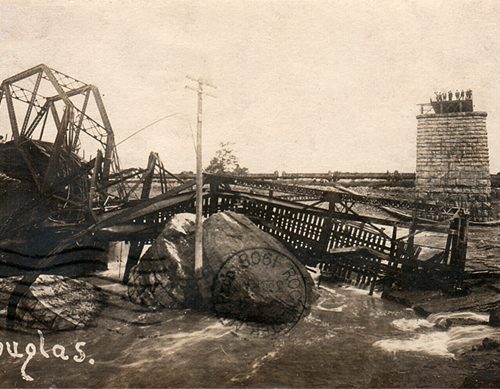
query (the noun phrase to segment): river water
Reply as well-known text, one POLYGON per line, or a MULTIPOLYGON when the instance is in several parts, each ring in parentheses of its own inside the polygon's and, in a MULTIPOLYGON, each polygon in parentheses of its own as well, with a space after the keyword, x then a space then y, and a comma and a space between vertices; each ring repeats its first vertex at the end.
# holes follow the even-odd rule
POLYGON ((439 330, 433 325, 444 317, 421 319, 410 309, 355 288, 332 284, 320 286, 320 295, 310 313, 285 334, 252 333, 247 328, 223 322, 212 316, 186 310, 149 312, 127 301, 120 285, 108 287, 108 304, 91 328, 75 331, 43 335, 48 358, 40 354, 39 335, 0 330, 0 343, 18 341, 20 353, 24 353, 27 344, 32 341, 38 351, 26 365, 26 356, 17 359, 10 356, 5 348, 0 356, 0 381, 2 387, 82 387, 226 387, 230 386, 279 387, 458 387, 474 367, 463 353, 486 337, 500 339, 500 331, 482 324, 488 317, 484 315, 474 315, 475 325, 439 330), (50 350, 56 344, 64 346, 69 359, 65 361, 54 357, 50 350), (79 356, 74 347, 77 342, 87 342, 79 349, 85 353, 84 361, 76 362, 79 356), (24 381, 21 372, 24 363, 24 371, 33 381, 24 381))

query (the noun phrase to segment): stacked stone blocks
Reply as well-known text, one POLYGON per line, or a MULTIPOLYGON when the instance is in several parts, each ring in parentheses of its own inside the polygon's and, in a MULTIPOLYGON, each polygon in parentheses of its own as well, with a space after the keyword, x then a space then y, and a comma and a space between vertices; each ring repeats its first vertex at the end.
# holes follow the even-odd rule
POLYGON ((459 112, 444 114, 423 114, 417 116, 418 123, 417 130, 417 156, 416 179, 417 197, 429 203, 442 205, 446 207, 461 207, 466 208, 470 211, 472 220, 489 220, 492 216, 491 212, 490 195, 491 189, 486 122, 487 112, 459 112))

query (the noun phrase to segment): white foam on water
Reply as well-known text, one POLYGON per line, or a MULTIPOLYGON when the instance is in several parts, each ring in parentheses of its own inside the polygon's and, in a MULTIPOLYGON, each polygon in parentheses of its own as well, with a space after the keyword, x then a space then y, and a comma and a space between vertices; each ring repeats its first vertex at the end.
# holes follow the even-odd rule
POLYGON ((411 332, 423 328, 431 328, 439 324, 448 319, 450 319, 452 325, 454 320, 459 322, 459 324, 465 324, 469 325, 478 324, 488 324, 489 318, 489 314, 481 314, 473 312, 444 312, 440 313, 432 314, 425 319, 420 318, 404 319, 398 319, 391 322, 391 325, 395 328, 407 332, 411 332))
MULTIPOLYGON (((369 290, 367 289, 360 289, 355 287, 348 286, 344 287, 341 289, 348 290, 354 294, 358 294, 362 295, 369 296, 369 290)), ((374 297, 381 298, 381 293, 377 292, 373 292, 372 296, 369 297, 374 297)))
POLYGON ((319 288, 320 292, 322 290, 332 295, 337 296, 340 294, 334 289, 321 285, 319 288))
MULTIPOLYGON (((411 338, 401 339, 396 338, 380 340, 374 343, 373 345, 389 352, 419 352, 431 355, 453 358, 457 355, 469 351, 475 346, 480 345, 485 337, 500 342, 500 329, 491 327, 486 325, 469 325, 453 327, 445 331, 431 330, 417 335, 411 338)), ((429 325, 434 326, 433 322, 421 320, 417 326, 416 321, 401 319, 393 321, 393 326, 404 331, 411 331, 412 327, 416 329, 421 328, 429 328, 429 325)))
POLYGON ((447 331, 449 338, 447 345, 449 351, 458 354, 471 350, 473 346, 480 345, 485 337, 498 342, 500 341, 500 329, 484 325, 477 325, 473 326, 469 325, 470 326, 459 326, 451 328, 447 331))
POLYGON ((342 312, 343 310, 343 309, 348 305, 344 304, 338 307, 334 308, 331 309, 332 312, 342 312))
POLYGON ((134 346, 134 361, 120 364, 124 368, 141 366, 157 360, 159 354, 163 358, 171 356, 175 354, 189 349, 201 343, 212 340, 216 340, 230 334, 232 330, 220 323, 217 322, 202 329, 191 332, 178 332, 159 336, 154 344, 144 348, 139 347, 140 342, 134 346))
POLYGON ((430 322, 425 319, 417 318, 415 319, 397 319, 391 322, 391 326, 399 330, 407 332, 412 332, 418 329, 423 328, 432 328, 435 324, 430 322))
POLYGON ((284 344, 283 342, 278 343, 280 344, 275 345, 276 349, 267 353, 260 357, 256 358, 251 366, 251 370, 246 373, 240 373, 232 377, 230 381, 233 382, 240 382, 249 379, 257 374, 259 369, 267 362, 271 360, 276 359, 279 355, 279 353, 284 344))
POLYGON ((311 313, 310 313, 302 319, 304 322, 313 324, 317 324, 319 325, 323 323, 323 320, 315 316, 311 313))
POLYGON ((335 307, 330 307, 327 305, 332 305, 332 301, 331 301, 325 297, 321 297, 318 301, 316 305, 316 308, 323 311, 334 312, 342 312, 343 310, 347 305, 345 304, 335 307))
POLYGON ((489 320, 489 314, 480 314, 473 312, 443 312, 441 313, 432 314, 427 317, 428 321, 435 324, 443 320, 450 319, 457 319, 467 321, 466 323, 487 324, 489 320))
POLYGON ((380 348, 388 352, 396 353, 397 352, 418 352, 436 356, 439 356, 453 358, 454 354, 448 351, 447 344, 450 336, 445 332, 434 331, 436 332, 424 334, 420 334, 413 338, 409 339, 388 339, 380 340, 374 343, 373 346, 380 348))

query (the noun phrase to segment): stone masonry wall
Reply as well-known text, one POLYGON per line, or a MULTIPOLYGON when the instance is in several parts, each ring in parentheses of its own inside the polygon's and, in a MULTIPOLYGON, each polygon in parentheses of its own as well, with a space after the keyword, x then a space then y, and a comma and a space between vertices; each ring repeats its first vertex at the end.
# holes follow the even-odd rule
POLYGON ((461 206, 470 210, 472 220, 488 220, 492 218, 490 200, 491 185, 489 167, 489 159, 486 124, 487 112, 461 112, 445 114, 425 114, 417 116, 417 155, 416 182, 417 196, 424 201, 435 204, 441 204, 447 207, 461 206))

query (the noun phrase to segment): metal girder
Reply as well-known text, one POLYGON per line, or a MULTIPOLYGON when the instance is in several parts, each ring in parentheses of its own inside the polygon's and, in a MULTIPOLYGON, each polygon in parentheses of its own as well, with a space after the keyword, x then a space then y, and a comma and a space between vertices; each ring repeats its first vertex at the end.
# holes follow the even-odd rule
POLYGON ((66 106, 62 119, 58 128, 56 139, 53 145, 54 149, 53 153, 50 157, 47 169, 46 169, 41 189, 45 192, 51 190, 53 182, 55 182, 57 174, 56 173, 59 166, 59 159, 62 149, 68 128, 71 121, 72 111, 72 106, 66 106))
POLYGON ((27 110, 20 134, 24 134, 30 118, 33 107, 36 97, 40 84, 42 78, 42 74, 43 73, 39 72, 37 78, 34 88, 32 92, 32 96, 29 104, 27 110))
POLYGON ((302 195, 309 195, 314 196, 318 199, 324 198, 324 196, 332 196, 332 192, 336 196, 339 202, 346 202, 361 203, 377 207, 387 206, 412 210, 416 209, 437 212, 445 212, 441 206, 429 204, 421 202, 386 198, 357 194, 350 191, 333 191, 306 187, 298 185, 286 184, 274 181, 265 181, 248 178, 222 175, 217 175, 205 174, 209 178, 214 177, 222 183, 230 184, 264 190, 272 190, 276 192, 290 193, 302 195))
POLYGON ((72 149, 76 149, 78 144, 79 137, 80 131, 83 121, 86 110, 90 95, 90 91, 88 89, 85 93, 85 97, 82 109, 80 112, 80 116, 76 129, 75 137, 73 141, 72 149))
POLYGON ((31 137, 42 118, 43 117, 45 116, 49 108, 49 104, 47 101, 41 109, 37 114, 30 126, 26 131, 24 135, 25 137, 29 138, 31 137))
POLYGON ((54 122, 57 128, 61 127, 60 126, 60 121, 58 113, 56 108, 53 102, 49 102, 49 106, 53 117, 54 122))
MULTIPOLYGON (((103 154, 103 166, 97 182, 97 188, 106 188, 110 173, 114 172, 120 176, 120 180, 115 183, 120 198, 124 200, 125 192, 123 186, 123 179, 120 169, 113 131, 98 88, 93 85, 84 83, 59 71, 50 68, 46 65, 41 64, 5 79, 0 86, 0 102, 5 97, 12 135, 31 173, 39 191, 47 193, 53 191, 56 181, 67 180, 66 173, 60 175, 62 153, 66 153, 68 146, 70 152, 77 153, 82 132, 97 141, 103 154), (54 145, 49 151, 49 160, 46 170, 42 172, 31 162, 28 150, 21 146, 39 130, 39 139, 47 141, 47 136, 44 132, 47 119, 53 120, 57 132, 54 139, 48 140, 54 145), (56 93, 48 97, 39 94, 44 85, 50 85, 50 89, 54 88, 56 93), (91 97, 95 100, 97 111, 92 113, 96 117, 92 117, 87 114, 89 102, 91 97), (18 106, 14 104, 14 100, 29 105, 21 118, 18 106), (34 87, 26 89, 25 80, 33 81, 34 87), (84 95, 83 103, 73 97, 84 95), (32 118, 34 108, 37 116, 32 118), (60 105, 62 101, 63 115, 60 105), (31 77, 35 76, 37 81, 31 77)), ((73 176, 75 172, 70 172, 68 176, 73 176)))
POLYGON ((17 142, 19 138, 19 130, 16 116, 9 85, 5 84, 2 89, 3 89, 5 96, 8 110, 9 118, 11 126, 13 138, 17 142))
MULTIPOLYGON (((87 85, 87 84, 83 86, 64 93, 68 97, 73 97, 77 95, 82 94, 89 91, 90 89, 95 88, 91 85, 87 85)), ((60 100, 62 99, 62 95, 55 95, 45 98, 49 101, 55 102, 60 100)))
MULTIPOLYGON (((33 107, 36 106, 42 109, 48 102, 57 128, 60 126, 57 110, 54 104, 58 101, 62 100, 66 106, 71 106, 77 111, 81 113, 78 125, 78 132, 83 131, 93 138, 100 142, 106 150, 104 152, 105 158, 109 161, 105 164, 109 166, 113 165, 109 160, 113 158, 114 138, 110 122, 103 104, 99 91, 95 86, 84 83, 71 77, 50 68, 42 63, 32 68, 6 79, 2 83, 2 96, 6 90, 10 96, 9 100, 16 99, 28 104, 27 114, 24 118, 24 120, 21 130, 21 135, 26 133, 32 135, 41 118, 34 121, 27 132, 28 125, 33 107), (92 92, 96 102, 102 124, 94 120, 85 113, 88 102, 88 92, 92 92), (39 96, 38 93, 39 86, 42 79, 47 80, 58 94, 49 97, 39 96), (14 84, 34 75, 38 75, 33 92, 14 84), (70 98, 82 94, 87 94, 85 99, 84 106, 81 110, 72 102, 70 98), (93 134, 82 127, 84 119, 90 120, 92 128, 103 130, 100 135, 93 134), (25 92, 22 96, 13 96, 12 86, 25 92), (45 105, 42 105, 36 101, 37 96, 42 97, 45 101, 45 105), (71 84, 79 86, 71 89, 71 84)), ((8 102, 10 117, 15 117, 15 110, 13 104, 8 102)), ((20 130, 16 118, 16 122, 13 126, 11 118, 11 127, 13 127, 14 137, 18 136, 15 132, 20 130)), ((109 168, 106 165, 104 174, 106 176, 109 168)), ((73 142, 73 146, 76 146, 77 142, 73 142)))
POLYGON ((63 101, 68 105, 72 106, 73 105, 66 92, 64 91, 55 77, 51 69, 45 65, 41 65, 44 72, 46 76, 51 83, 54 88, 60 96, 63 101))
MULTIPOLYGON (((95 100, 105 128, 107 133, 107 142, 104 156, 103 173, 103 184, 107 182, 111 167, 115 145, 114 136, 108 116, 106 111, 99 91, 96 87, 92 87, 91 89, 95 100)), ((118 164, 117 158, 115 158, 115 162, 118 164)))
POLYGON ((46 65, 41 64, 34 67, 17 74, 8 78, 3 81, 3 84, 11 84, 19 81, 32 76, 47 68, 46 65))

